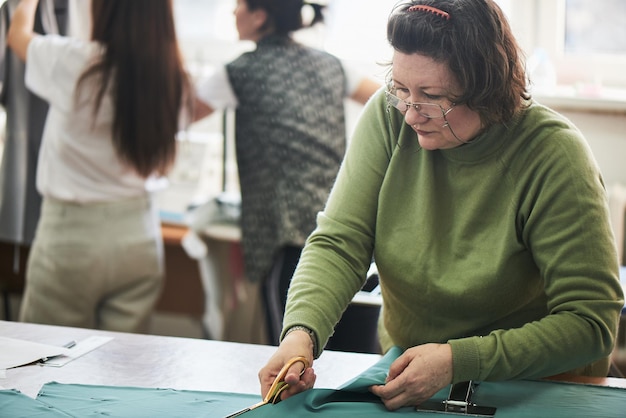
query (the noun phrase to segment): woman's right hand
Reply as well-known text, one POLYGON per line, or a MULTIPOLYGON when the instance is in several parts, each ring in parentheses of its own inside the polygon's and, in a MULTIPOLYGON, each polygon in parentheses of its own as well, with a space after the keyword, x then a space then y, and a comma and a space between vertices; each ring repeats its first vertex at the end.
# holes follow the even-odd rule
POLYGON ((261 385, 261 396, 265 397, 276 377, 287 362, 292 358, 301 356, 307 359, 309 367, 303 369, 304 365, 300 362, 294 363, 289 370, 284 380, 290 386, 281 395, 282 400, 313 387, 316 379, 316 376, 312 367, 313 361, 313 345, 310 337, 307 332, 300 330, 294 330, 285 337, 274 354, 269 360, 267 364, 259 371, 259 378, 261 385))

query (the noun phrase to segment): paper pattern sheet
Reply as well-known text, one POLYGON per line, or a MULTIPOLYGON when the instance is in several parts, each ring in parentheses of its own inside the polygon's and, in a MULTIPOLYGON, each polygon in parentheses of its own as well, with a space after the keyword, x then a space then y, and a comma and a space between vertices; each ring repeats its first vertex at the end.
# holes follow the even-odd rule
POLYGON ((69 353, 69 349, 63 347, 39 343, 23 340, 4 337, 0 337, 0 369, 7 369, 24 365, 29 364, 43 358, 55 356, 69 353))
POLYGON ((70 349, 68 349, 66 353, 57 357, 51 359, 42 364, 42 366, 51 367, 60 367, 76 359, 110 341, 114 338, 113 337, 99 336, 91 336, 76 343, 76 345, 70 349))

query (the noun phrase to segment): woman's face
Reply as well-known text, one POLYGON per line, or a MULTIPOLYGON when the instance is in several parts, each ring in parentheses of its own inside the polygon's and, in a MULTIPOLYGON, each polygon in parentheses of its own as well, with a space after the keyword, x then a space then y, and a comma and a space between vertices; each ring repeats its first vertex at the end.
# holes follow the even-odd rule
POLYGON ((236 26, 240 40, 248 40, 256 42, 260 37, 261 32, 260 29, 263 25, 267 17, 266 12, 261 9, 251 11, 248 7, 246 0, 237 0, 236 7, 233 13, 234 13, 236 20, 236 26))
MULTIPOLYGON (((456 79, 450 71, 446 64, 438 62, 429 57, 418 54, 404 54, 395 50, 393 57, 392 68, 392 85, 395 89, 396 95, 406 102, 435 104, 441 106, 444 112, 438 110, 430 114, 443 117, 429 118, 423 116, 415 107, 411 106, 404 112, 405 122, 412 127, 417 134, 419 144, 423 148, 429 150, 454 148, 473 139, 482 129, 479 113, 469 109, 466 105, 454 105, 449 98, 459 96, 460 88, 456 79)), ((429 113, 428 109, 420 112, 429 113)), ((421 106, 425 109, 431 106, 421 106)))

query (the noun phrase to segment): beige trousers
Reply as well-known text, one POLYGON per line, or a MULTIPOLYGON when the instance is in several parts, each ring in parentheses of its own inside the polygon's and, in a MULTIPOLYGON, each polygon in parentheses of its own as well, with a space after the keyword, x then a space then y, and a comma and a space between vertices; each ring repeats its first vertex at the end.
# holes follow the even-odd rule
POLYGON ((26 285, 20 312, 20 321, 128 332, 146 332, 149 324, 150 315, 159 297, 164 274, 163 261, 163 248, 158 213, 149 196, 121 201, 82 205, 44 198, 41 214, 28 262, 26 273, 26 285))

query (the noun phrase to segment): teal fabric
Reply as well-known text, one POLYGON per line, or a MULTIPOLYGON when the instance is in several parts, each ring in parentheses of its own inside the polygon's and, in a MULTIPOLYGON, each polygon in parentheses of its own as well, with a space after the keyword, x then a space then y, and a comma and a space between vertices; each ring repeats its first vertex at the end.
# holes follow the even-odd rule
POLYGON ((368 389, 370 386, 380 384, 385 382, 389 369, 393 361, 399 357, 403 352, 403 348, 394 345, 375 365, 372 366, 364 372, 340 386, 338 389, 347 391, 363 393, 361 392, 369 393, 368 389))
MULTIPOLYGON (((70 416, 79 417, 223 417, 259 401, 259 396, 216 392, 179 391, 163 389, 77 385, 50 383, 45 386, 38 400, 42 403, 64 411, 70 416)), ((477 390, 474 400, 478 405, 496 407, 496 418, 579 417, 626 417, 626 390, 613 388, 539 381, 483 382, 477 390)), ((243 418, 318 417, 351 417, 368 418, 409 416, 413 417, 432 416, 429 412, 416 412, 411 406, 390 413, 377 398, 359 389, 358 393, 345 390, 315 389, 302 393, 275 405, 266 405, 244 414, 243 418)), ((444 389, 436 394, 431 401, 440 402, 446 398, 448 390, 444 389)))
POLYGON ((167 389, 131 387, 66 384, 53 382, 44 385, 37 397, 37 401, 50 406, 54 406, 64 411, 74 417, 144 417, 148 418, 169 417, 187 417, 208 418, 223 417, 260 401, 261 397, 256 395, 214 392, 190 391, 167 389))
POLYGON ((53 418, 57 417, 61 418, 65 418, 73 416, 51 406, 38 402, 16 390, 0 390, 0 417, 23 418, 31 418, 48 417, 53 418))
MULTIPOLYGON (((495 418, 526 418, 549 417, 554 418, 595 417, 626 417, 626 390, 614 388, 542 381, 484 382, 478 385, 473 401, 476 405, 497 407, 495 418)), ((393 346, 379 362, 361 374, 335 390, 325 389, 315 389, 299 394, 276 405, 267 406, 249 412, 245 417, 296 417, 300 418, 326 416, 331 417, 351 417, 367 418, 409 416, 413 417, 432 416, 430 412, 417 412, 411 406, 394 412, 388 412, 377 397, 369 393, 368 386, 384 383, 390 365, 402 352, 401 348, 393 346)), ((441 391, 431 398, 430 403, 440 403, 448 397, 449 387, 441 391)))
MULTIPOLYGON (((516 382, 484 383, 479 386, 474 399, 475 403, 481 406, 497 407, 495 418, 536 418, 541 417, 562 418, 575 418, 608 417, 622 418, 626 416, 626 390, 613 388, 539 381, 514 381, 516 382)), ((417 412, 412 408, 407 407, 391 413, 372 395, 324 389, 314 389, 291 398, 276 405, 266 406, 250 412, 246 417, 296 417, 301 418, 325 416, 330 417, 345 417, 374 418, 387 416, 391 418, 404 416, 419 417, 427 417, 434 416, 429 412, 417 412)), ((430 400, 434 402, 442 402, 447 396, 448 389, 439 392, 430 400)))
MULTIPOLYGON (((44 385, 36 400, 27 397, 16 392, 0 393, 0 416, 21 417, 102 417, 223 417, 260 401, 259 395, 130 387, 118 387, 90 385, 52 383, 44 385)), ((473 400, 477 405, 497 407, 495 418, 578 417, 626 417, 626 390, 614 388, 542 381, 523 381, 484 382, 479 385, 473 400)), ((389 365, 403 351, 395 346, 375 365, 337 389, 314 389, 301 393, 275 405, 267 405, 245 413, 244 418, 273 417, 350 417, 369 418, 409 416, 413 417, 432 416, 429 412, 417 412, 410 406, 394 412, 387 411, 379 399, 367 391, 370 385, 384 383, 389 365)), ((430 402, 440 403, 448 396, 447 388, 434 395, 430 402)))

